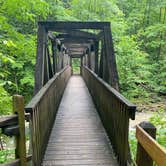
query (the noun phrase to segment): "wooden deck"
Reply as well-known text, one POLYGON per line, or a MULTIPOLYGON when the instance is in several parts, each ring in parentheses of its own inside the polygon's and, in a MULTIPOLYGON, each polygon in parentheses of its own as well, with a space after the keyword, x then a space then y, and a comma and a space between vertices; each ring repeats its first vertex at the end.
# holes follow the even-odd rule
POLYGON ((45 154, 43 161, 43 166, 56 166, 64 165, 68 166, 79 165, 101 165, 106 166, 110 165, 114 166, 118 165, 111 148, 110 143, 108 139, 105 131, 99 117, 97 113, 91 97, 87 88, 81 76, 72 76, 69 81, 60 104, 58 112, 51 134, 47 148, 45 154))

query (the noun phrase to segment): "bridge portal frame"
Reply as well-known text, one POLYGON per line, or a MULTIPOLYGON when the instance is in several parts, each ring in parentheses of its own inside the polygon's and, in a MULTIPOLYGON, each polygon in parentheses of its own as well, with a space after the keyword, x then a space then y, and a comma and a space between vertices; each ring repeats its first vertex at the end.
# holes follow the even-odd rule
POLYGON ((59 71, 64 67, 64 60, 68 62, 65 65, 69 65, 69 60, 70 56, 74 55, 74 53, 68 53, 66 48, 63 43, 73 44, 74 42, 82 45, 84 44, 88 44, 89 48, 83 52, 76 53, 82 57, 82 61, 86 61, 87 65, 90 69, 92 61, 91 54, 92 52, 90 48, 93 44, 95 56, 93 59, 95 66, 95 70, 94 68, 95 73, 99 75, 103 79, 113 87, 119 91, 118 71, 117 73, 116 61, 113 44, 113 41, 111 31, 111 26, 109 22, 74 22, 76 21, 71 22, 61 21, 39 21, 38 24, 37 47, 37 51, 35 71, 35 83, 34 94, 36 94, 48 81, 50 79, 59 71), (52 46, 51 45, 52 55, 50 53, 48 44, 48 40, 51 40, 52 46), (94 30, 99 32, 97 33, 87 32, 83 30, 89 30, 94 30), (62 33, 58 35, 54 35, 49 31, 54 32, 59 32, 62 33), (99 43, 103 43, 100 45, 101 49, 99 47, 99 43), (57 64, 59 60, 61 64, 57 64), (100 50, 100 55, 99 52, 99 48, 100 50), (85 57, 88 56, 88 58, 85 57), (58 54, 57 52, 58 49, 58 54))

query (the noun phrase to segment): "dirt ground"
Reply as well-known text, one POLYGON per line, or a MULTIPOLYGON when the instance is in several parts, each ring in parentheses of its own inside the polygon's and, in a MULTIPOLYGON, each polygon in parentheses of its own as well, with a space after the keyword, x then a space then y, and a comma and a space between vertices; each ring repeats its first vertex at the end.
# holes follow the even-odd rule
POLYGON ((153 114, 153 112, 136 112, 135 120, 130 120, 130 128, 135 128, 136 125, 143 121, 148 121, 149 119, 153 114))
POLYGON ((130 120, 130 128, 134 128, 135 126, 136 125, 143 121, 148 121, 151 116, 153 116, 154 113, 160 111, 160 110, 164 110, 166 113, 166 98, 162 98, 164 99, 159 100, 161 101, 145 102, 135 104, 137 105, 137 111, 136 113, 135 120, 130 120))

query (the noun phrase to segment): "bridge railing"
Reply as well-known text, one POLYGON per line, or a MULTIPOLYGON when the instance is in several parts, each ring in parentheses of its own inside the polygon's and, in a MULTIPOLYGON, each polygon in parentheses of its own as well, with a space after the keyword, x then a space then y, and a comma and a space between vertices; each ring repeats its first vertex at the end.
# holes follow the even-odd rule
POLYGON ((136 165, 139 166, 152 166, 154 165, 154 161, 158 166, 165 166, 166 164, 166 149, 163 147, 155 140, 156 136, 156 127, 150 123, 148 122, 141 122, 140 124, 136 126, 136 137, 138 141, 137 148, 136 161, 136 165))
POLYGON ((26 105, 25 111, 30 114, 31 129, 32 157, 33 164, 34 166, 38 166, 41 164, 44 154, 48 140, 50 132, 51 129, 56 115, 57 109, 59 105, 64 90, 68 80, 71 74, 71 67, 67 66, 62 70, 58 73, 54 75, 54 77, 47 82, 44 87, 42 87, 40 91, 35 95, 27 106, 26 105))
POLYGON ((98 111, 100 116, 108 135, 115 153, 117 157, 119 164, 120 165, 127 165, 128 162, 130 162, 130 153, 128 140, 129 124, 129 119, 135 119, 135 116, 136 106, 131 103, 126 99, 117 91, 105 82, 95 74, 95 73, 85 66, 83 66, 82 69, 82 75, 84 79, 91 94, 98 111))
POLYGON ((10 137, 14 136, 15 142, 15 147, 14 145, 15 151, 15 157, 13 153, 12 155, 13 160, 10 162, 3 164, 3 166, 17 166, 22 165, 26 166, 29 161, 31 161, 32 156, 27 154, 26 147, 26 140, 25 125, 25 121, 28 122, 29 122, 29 114, 25 114, 24 111, 24 100, 23 96, 18 95, 14 95, 13 98, 13 115, 8 115, 0 116, 0 127, 2 134, 3 134, 10 137))

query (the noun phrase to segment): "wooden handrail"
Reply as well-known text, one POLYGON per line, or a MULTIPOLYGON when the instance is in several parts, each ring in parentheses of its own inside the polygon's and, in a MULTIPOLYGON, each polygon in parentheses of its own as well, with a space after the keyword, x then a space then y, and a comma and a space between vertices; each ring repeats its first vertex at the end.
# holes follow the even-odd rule
POLYGON ((110 93, 114 95, 114 97, 116 97, 123 105, 124 103, 127 108, 129 112, 130 116, 131 119, 134 120, 135 120, 135 117, 136 105, 135 105, 132 103, 127 99, 120 93, 115 89, 113 88, 107 83, 102 79, 95 73, 87 67, 85 65, 84 67, 90 74, 91 72, 91 76, 92 74, 94 78, 95 77, 96 80, 102 84, 104 88, 108 90, 110 93))
MULTIPOLYGON (((25 134, 25 120, 30 121, 30 127, 31 135, 30 142, 32 145, 32 160, 34 165, 40 165, 43 155, 48 139, 49 133, 53 123, 59 103, 63 93, 64 89, 71 74, 71 67, 67 66, 59 72, 51 79, 47 82, 43 88, 34 96, 30 102, 25 108, 26 114, 24 114, 24 105, 23 101, 24 101, 22 96, 16 95, 13 98, 13 115, 9 115, 0 117, 0 127, 3 133, 9 136, 16 136, 16 150, 15 154, 17 159, 3 166, 12 166, 17 165, 26 166, 26 150, 25 143, 26 145, 25 134), (46 121, 47 125, 43 122, 46 121)), ((28 159, 29 161, 29 156, 28 159)))
POLYGON ((136 137, 138 140, 138 141, 145 150, 149 155, 157 164, 159 166, 166 166, 166 149, 165 149, 156 141, 143 129, 138 125, 136 127, 136 137))
POLYGON ((18 124, 18 115, 6 115, 4 116, 0 116, 0 128, 2 128, 6 126, 9 126, 14 124, 18 124))
POLYGON ((20 164, 18 165, 25 166, 26 166, 26 145, 25 128, 25 121, 24 104, 24 100, 23 96, 18 95, 14 95, 13 98, 13 115, 7 116, 4 117, 4 116, 0 118, 0 128, 2 128, 2 133, 3 133, 9 136, 15 136, 15 156, 16 160, 14 161, 19 161, 20 164))
MULTIPOLYGON (((3 128, 7 126, 11 126, 17 124, 18 124, 18 115, 3 115, 5 116, 0 116, 0 128, 3 128)), ((28 121, 29 121, 29 117, 30 119, 29 115, 30 116, 27 112, 25 115, 25 120, 28 121)))
POLYGON ((54 77, 49 80, 45 86, 43 86, 40 90, 31 100, 25 108, 26 112, 29 113, 31 112, 33 108, 35 108, 38 103, 39 103, 46 93, 51 86, 54 82, 62 73, 70 67, 68 66, 67 66, 59 72, 54 75, 54 77))
POLYGON ((100 116, 108 135, 112 145, 115 153, 117 156, 119 164, 123 166, 129 164, 131 159, 129 147, 128 138, 129 123, 129 119, 135 119, 135 115, 136 107, 135 105, 131 103, 125 98, 117 91, 100 78, 91 70, 85 66, 82 66, 82 72, 81 72, 84 79, 91 94, 100 116))
POLYGON ((32 145, 32 157, 33 165, 37 166, 41 164, 47 144, 49 135, 56 116, 56 114, 62 95, 68 80, 70 78, 71 72, 71 68, 72 67, 68 66, 67 67, 63 69, 58 73, 43 86, 37 94, 36 94, 25 108, 25 111, 31 115, 30 123, 31 127, 30 126, 32 145))
MULTIPOLYGON (((17 159, 15 160, 5 164, 0 165, 2 166, 20 166, 20 159, 17 159)), ((28 162, 32 160, 32 155, 28 155, 26 158, 27 163, 28 162)))

